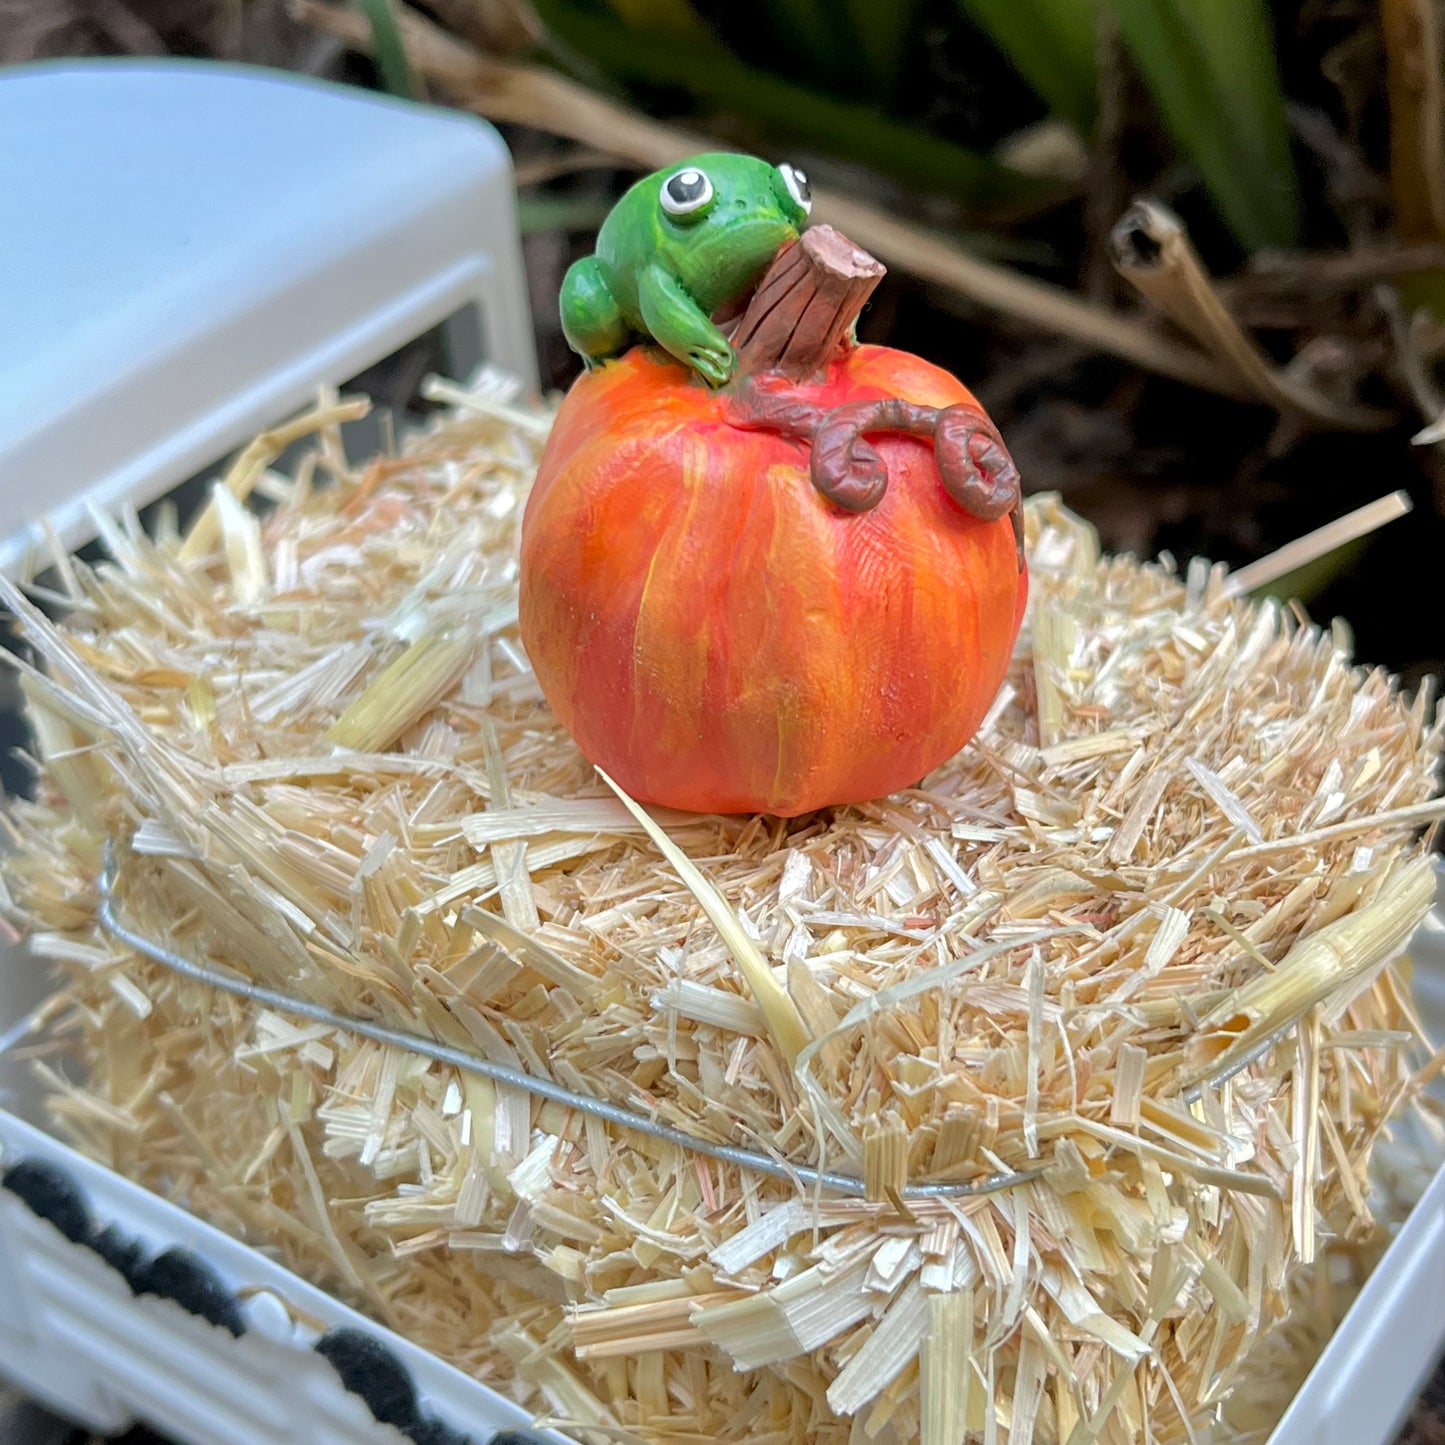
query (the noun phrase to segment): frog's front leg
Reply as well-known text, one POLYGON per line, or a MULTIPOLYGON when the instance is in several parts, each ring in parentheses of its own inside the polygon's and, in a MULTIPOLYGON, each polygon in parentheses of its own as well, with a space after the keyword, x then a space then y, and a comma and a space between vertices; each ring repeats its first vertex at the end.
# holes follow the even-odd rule
POLYGON ((721 386, 731 376, 735 363, 734 353, 726 338, 688 295, 679 282, 661 267, 655 264, 647 266, 638 279, 639 309, 648 331, 657 343, 679 360, 696 370, 713 386, 721 386))
POLYGON ((605 280, 595 255, 577 260, 567 271, 559 297, 563 332, 570 347, 580 355, 589 368, 621 353, 631 341, 632 333, 605 280))

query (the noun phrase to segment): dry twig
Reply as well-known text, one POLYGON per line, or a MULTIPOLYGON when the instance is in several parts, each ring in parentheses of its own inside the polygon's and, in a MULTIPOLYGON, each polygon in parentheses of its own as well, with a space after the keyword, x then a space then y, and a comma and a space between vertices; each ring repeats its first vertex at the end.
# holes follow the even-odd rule
POLYGON ((1445 240, 1445 85, 1443 81, 1439 15, 1433 0, 1380 0, 1380 22, 1385 44, 1390 115, 1390 175, 1395 223, 1400 239, 1416 242, 1445 240))
POLYGON ((1233 395, 1261 401, 1325 427, 1360 430, 1382 430, 1395 420, 1390 413, 1353 403, 1343 403, 1313 391, 1274 366, 1252 340, 1245 335, 1221 301, 1178 218, 1156 202, 1138 200, 1120 220, 1113 233, 1115 263, 1120 273, 1204 348, 1233 380, 1233 395))

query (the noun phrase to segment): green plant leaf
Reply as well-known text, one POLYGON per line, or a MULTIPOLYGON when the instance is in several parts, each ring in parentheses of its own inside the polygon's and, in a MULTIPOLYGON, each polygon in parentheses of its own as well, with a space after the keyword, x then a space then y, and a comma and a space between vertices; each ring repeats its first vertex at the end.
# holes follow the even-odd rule
POLYGON ((1118 19, 1121 36, 1175 142, 1195 164, 1218 209, 1240 242, 1248 249, 1292 246, 1299 240, 1299 198, 1281 87, 1275 65, 1267 0, 1109 0, 1118 19))
POLYGON ((407 99, 420 99, 420 93, 413 75, 391 0, 357 0, 357 4, 369 23, 372 35, 374 64, 383 86, 390 94, 407 99))
POLYGON ((607 0, 609 7, 628 27, 639 32, 657 35, 688 43, 714 45, 715 39, 707 23, 695 10, 689 0, 607 0))
POLYGON ((847 15, 868 70, 879 93, 886 95, 894 89, 898 81, 916 14, 918 0, 846 0, 847 15))
POLYGON ((562 42, 596 62, 608 73, 622 80, 681 87, 703 103, 753 120, 778 139, 806 144, 809 148, 866 165, 919 191, 955 197, 977 208, 1034 202, 1053 192, 1052 185, 1014 172, 988 157, 881 116, 874 108, 838 100, 745 64, 728 53, 701 53, 631 31, 605 16, 586 14, 562 0, 537 0, 538 14, 562 42))
POLYGON ((1084 136, 1091 134, 1097 102, 1097 65, 1096 42, 1098 11, 1094 0, 955 0, 961 10, 992 40, 1017 72, 1057 116, 1071 123, 1084 136))
POLYGON ((848 67, 838 8, 824 0, 770 0, 766 12, 774 28, 797 55, 806 58, 822 73, 832 73, 848 67))

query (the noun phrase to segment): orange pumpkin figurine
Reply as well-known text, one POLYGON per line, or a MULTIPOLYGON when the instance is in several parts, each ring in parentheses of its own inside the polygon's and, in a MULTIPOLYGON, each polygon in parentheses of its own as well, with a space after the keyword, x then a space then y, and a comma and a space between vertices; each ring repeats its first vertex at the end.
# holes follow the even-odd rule
MULTIPOLYGON (((521 634, 546 698, 587 757, 639 801, 696 811, 798 814, 908 788, 959 750, 975 732, 1003 681, 1027 597, 1017 473, 999 436, 969 391, 949 374, 908 353, 854 343, 853 324, 883 268, 826 226, 796 235, 809 200, 802 173, 744 157, 704 156, 646 178, 628 192, 563 290, 564 326, 590 366, 563 401, 526 508, 521 549, 521 634), (689 247, 711 218, 720 229, 769 204, 789 223, 767 254, 718 265, 720 240, 709 232, 706 275, 689 274, 689 247), (722 354, 716 320, 752 295, 722 354), (708 283, 725 269, 731 296, 708 283), (675 213, 703 192, 710 206, 675 213), (655 342, 626 346, 640 332, 655 342)), ((754 215, 744 250, 768 233, 754 215)))

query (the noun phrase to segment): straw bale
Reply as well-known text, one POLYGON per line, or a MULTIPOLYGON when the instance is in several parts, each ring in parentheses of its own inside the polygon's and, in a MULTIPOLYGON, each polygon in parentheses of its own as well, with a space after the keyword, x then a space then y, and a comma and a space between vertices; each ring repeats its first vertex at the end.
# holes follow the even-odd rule
POLYGON ((976 741, 915 789, 791 821, 644 814, 589 768, 544 705, 517 639, 517 534, 547 419, 488 377, 402 452, 352 467, 334 438, 294 482, 266 472, 262 518, 240 500, 272 450, 252 450, 189 539, 147 539, 133 516, 107 523, 111 562, 62 569, 63 625, 10 597, 45 665, 23 677, 39 745, 40 800, 9 810, 8 907, 59 980, 40 1057, 58 1122, 105 1162, 281 1256, 435 1352, 590 1439, 779 1444, 983 1440, 1050 1445, 1208 1438, 1255 1349, 1271 1362, 1322 1334, 1319 1290, 1378 1241, 1369 1155, 1420 1090, 1424 1056, 1399 952, 1433 896, 1424 846, 1442 737, 1427 692, 1412 699, 1285 609, 1232 596, 1224 570, 1100 557, 1092 532, 1049 497, 1027 507, 1034 604, 1007 683, 976 741), (855 1197, 729 1164, 408 1052, 220 992, 145 958, 98 925, 98 883, 106 839, 117 851, 116 905, 130 928, 211 967, 599 1096, 693 1134, 857 1178, 855 1197), (984 1181, 1017 1173, 997 1191, 928 1198, 917 1185, 984 1181))

